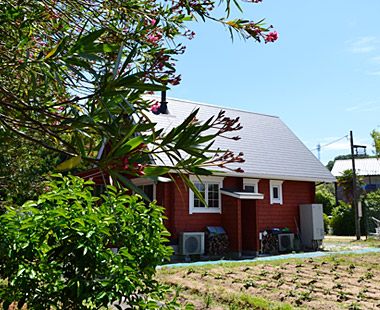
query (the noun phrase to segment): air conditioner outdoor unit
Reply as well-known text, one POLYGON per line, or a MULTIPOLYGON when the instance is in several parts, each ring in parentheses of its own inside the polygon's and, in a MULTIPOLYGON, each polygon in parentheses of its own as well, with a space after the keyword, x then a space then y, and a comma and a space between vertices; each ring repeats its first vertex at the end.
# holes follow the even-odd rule
POLYGON ((284 234, 280 234, 278 235, 279 247, 279 251, 290 251, 294 249, 294 234, 292 233, 286 233, 284 234))
POLYGON ((180 233, 179 246, 179 248, 180 254, 184 255, 203 254, 204 254, 204 241, 205 237, 203 232, 183 232, 185 233, 180 233))

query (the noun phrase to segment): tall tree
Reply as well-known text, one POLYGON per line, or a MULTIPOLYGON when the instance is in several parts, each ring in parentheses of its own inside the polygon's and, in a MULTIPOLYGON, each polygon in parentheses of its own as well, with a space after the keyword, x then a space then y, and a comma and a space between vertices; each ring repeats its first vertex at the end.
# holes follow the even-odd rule
MULTIPOLYGON (((351 204, 353 203, 354 197, 353 173, 352 169, 344 170, 342 175, 338 177, 338 186, 343 188, 344 198, 345 196, 346 202, 346 203, 351 204)), ((356 179, 357 182, 355 191, 356 190, 359 194, 359 195, 364 193, 364 191, 361 186, 365 185, 363 176, 357 176, 356 179)))
MULTIPOLYGON (((96 165, 127 186, 133 186, 121 174, 155 176, 173 169, 183 172, 210 173, 201 167, 209 164, 224 165, 229 162, 241 161, 241 156, 221 156, 212 147, 212 141, 217 136, 240 128, 237 120, 231 120, 222 113, 206 122, 194 122, 196 112, 166 136, 160 131, 156 131, 147 114, 151 108, 157 109, 157 103, 144 100, 141 95, 145 92, 165 90, 181 81, 175 70, 175 56, 184 52, 185 47, 174 41, 179 36, 192 38, 195 34, 185 26, 188 21, 211 20, 228 27, 231 33, 259 41, 272 42, 277 39, 277 32, 265 26, 261 20, 257 22, 229 18, 232 4, 241 10, 237 1, 220 1, 225 7, 225 16, 217 19, 214 15, 215 2, 208 0, 197 1, 187 0, 167 1, 125 0, 101 0, 65 1, 53 0, 31 1, 9 0, 2 2, 0 17, 0 127, 18 137, 70 158, 60 169, 73 167, 84 161, 96 165), (154 158, 159 158, 163 153, 174 161, 171 168, 147 167, 154 158), (98 157, 98 151, 106 143, 109 147, 106 156, 98 157), (214 134, 204 134, 209 128, 215 128, 214 134), (188 160, 182 160, 184 153, 188 160)), ((261 2, 261 0, 252 0, 247 2, 261 2)))
MULTIPOLYGON (((94 165, 128 187, 134 187, 125 175, 153 177, 175 169, 194 191, 198 192, 185 175, 189 172, 197 174, 212 174, 208 167, 242 161, 242 155, 214 149, 213 142, 215 138, 240 129, 238 119, 231 119, 222 112, 204 122, 196 120, 196 110, 179 126, 166 133, 155 128, 148 115, 149 110, 158 110, 157 103, 144 100, 142 93, 165 90, 181 81, 175 70, 175 56, 184 52, 184 47, 174 41, 180 36, 193 37, 194 33, 185 26, 186 21, 211 20, 226 26, 233 34, 267 43, 277 40, 277 33, 262 23, 239 19, 230 19, 231 5, 240 9, 237 0, 221 0, 220 4, 225 6, 225 17, 215 18, 215 3, 211 0, 64 0, 6 0, 1 2, 0 19, 0 127, 8 138, 11 134, 16 141, 24 140, 70 159, 58 166, 63 169, 75 167, 83 162, 94 165), (161 167, 152 164, 164 155, 173 161, 171 166, 161 167), (108 150, 100 158, 98 152, 105 144, 108 150)), ((73 177, 57 179, 49 185, 50 189, 36 201, 27 203, 21 208, 9 208, 9 212, 0 217, 0 274, 6 288, 0 291, 0 301, 6 310, 13 301, 18 301, 20 307, 26 302, 29 309, 98 309, 125 297, 134 308, 157 308, 156 304, 148 306, 145 296, 161 290, 153 278, 156 265, 170 253, 162 244, 165 234, 162 222, 162 209, 151 204, 147 207, 134 197, 119 195, 112 185, 100 207, 83 180, 73 177), (110 246, 119 247, 119 255, 113 255, 110 246)), ((1 154, 6 151, 4 143, 0 143, 1 154)), ((15 146, 9 156, 20 151, 15 146)), ((262 0, 250 0, 255 3, 262 0)))

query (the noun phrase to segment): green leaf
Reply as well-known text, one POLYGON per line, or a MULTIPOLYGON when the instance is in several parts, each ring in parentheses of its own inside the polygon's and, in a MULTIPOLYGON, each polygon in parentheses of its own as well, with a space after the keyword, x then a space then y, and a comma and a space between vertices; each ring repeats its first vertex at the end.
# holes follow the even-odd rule
POLYGON ((85 227, 85 223, 83 219, 79 218, 75 218, 74 220, 73 218, 73 221, 78 223, 82 225, 84 227, 85 227))
POLYGON ((44 61, 45 60, 53 56, 54 56, 60 52, 63 48, 67 40, 67 37, 64 37, 48 54, 44 57, 44 61))
POLYGON ((116 151, 113 156, 115 158, 119 158, 123 156, 127 153, 133 150, 142 144, 145 138, 145 137, 141 135, 131 139, 123 145, 119 147, 116 151))
POLYGON ((123 52, 123 44, 121 44, 119 51, 118 56, 115 63, 113 74, 113 79, 117 78, 116 77, 116 76, 119 66, 123 52))
POLYGON ((212 175, 213 173, 209 170, 203 168, 197 167, 191 167, 193 168, 188 169, 192 172, 197 175, 212 175))
POLYGON ((70 49, 69 53, 72 53, 76 51, 83 46, 89 44, 91 44, 103 34, 105 33, 106 29, 104 28, 102 28, 91 33, 86 36, 79 39, 78 40, 74 46, 74 47, 70 49))
POLYGON ((175 136, 181 132, 184 128, 188 126, 191 121, 193 121, 199 110, 200 109, 197 109, 189 115, 182 123, 181 125, 177 127, 172 129, 171 131, 164 139, 161 143, 161 145, 165 145, 172 141, 175 136))
POLYGON ((180 175, 182 179, 185 183, 185 184, 189 186, 189 188, 193 191, 197 198, 199 198, 204 205, 208 206, 208 204, 205 200, 204 198, 193 183, 184 175, 180 175))
POLYGON ((142 198, 150 202, 151 201, 149 197, 143 192, 143 190, 134 184, 132 182, 122 175, 116 172, 110 171, 108 171, 113 178, 120 181, 125 187, 129 189, 142 196, 142 198))
POLYGON ((54 171, 59 171, 71 169, 75 167, 80 164, 82 160, 80 155, 75 157, 71 158, 68 160, 62 163, 55 168, 54 171))
POLYGON ((24 274, 25 268, 22 267, 19 271, 18 271, 16 276, 19 277, 23 272, 24 274))
POLYGON ((120 71, 120 75, 122 75, 124 70, 125 70, 127 66, 131 61, 133 57, 136 53, 137 49, 137 44, 135 45, 134 46, 131 51, 128 55, 120 71))
POLYGON ((165 174, 169 172, 171 170, 168 168, 157 166, 153 166, 155 167, 146 167, 144 170, 145 176, 157 176, 165 174))
POLYGON ((115 44, 92 44, 88 45, 85 45, 78 48, 77 51, 79 53, 104 53, 111 52, 119 48, 119 46, 115 44))
POLYGON ((133 83, 128 86, 128 88, 139 89, 139 90, 156 91, 160 91, 169 90, 170 88, 166 86, 162 85, 153 84, 143 83, 133 83))

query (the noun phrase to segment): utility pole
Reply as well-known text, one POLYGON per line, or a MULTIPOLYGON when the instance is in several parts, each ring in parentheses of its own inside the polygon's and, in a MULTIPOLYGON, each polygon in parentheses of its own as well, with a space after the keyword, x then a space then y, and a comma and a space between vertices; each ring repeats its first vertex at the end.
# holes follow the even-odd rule
POLYGON ((318 159, 320 162, 320 158, 321 146, 319 142, 317 146, 318 154, 318 159))
POLYGON ((360 231, 360 220, 358 207, 357 200, 357 187, 356 174, 355 163, 354 152, 353 135, 352 131, 350 131, 350 135, 351 153, 352 164, 353 178, 353 205, 355 212, 355 221, 356 237, 359 241, 361 236, 360 231))

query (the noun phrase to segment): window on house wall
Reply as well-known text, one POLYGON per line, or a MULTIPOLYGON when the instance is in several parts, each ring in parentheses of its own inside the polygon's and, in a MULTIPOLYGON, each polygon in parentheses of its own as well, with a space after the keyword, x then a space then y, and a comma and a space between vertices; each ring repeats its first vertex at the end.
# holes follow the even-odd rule
POLYGON ((259 193, 258 188, 258 184, 260 180, 258 179, 252 179, 244 178, 243 181, 243 189, 250 192, 255 193, 259 193))
POLYGON ((213 177, 207 177, 201 178, 201 182, 196 178, 191 177, 190 179, 198 190, 204 199, 207 203, 207 206, 195 195, 193 191, 189 191, 190 196, 189 199, 189 213, 221 213, 221 197, 220 188, 222 188, 222 184, 223 178, 213 177))
POLYGON ((270 183, 270 203, 273 204, 283 204, 283 198, 282 187, 283 181, 277 181, 271 180, 270 183))
MULTIPOLYGON (((142 190, 151 201, 156 200, 156 185, 154 181, 147 179, 140 178, 138 179, 132 179, 131 181, 142 190)), ((149 202, 144 200, 146 204, 147 203, 149 202)))
POLYGON ((155 200, 154 189, 154 184, 151 184, 147 185, 142 185, 138 186, 147 196, 151 201, 155 200))

